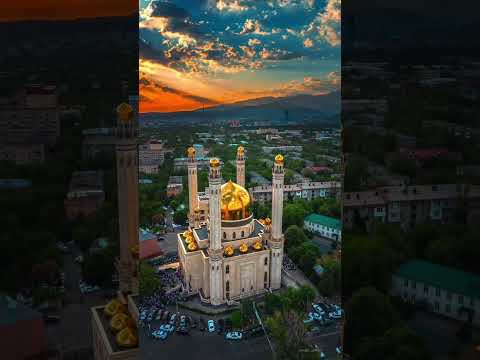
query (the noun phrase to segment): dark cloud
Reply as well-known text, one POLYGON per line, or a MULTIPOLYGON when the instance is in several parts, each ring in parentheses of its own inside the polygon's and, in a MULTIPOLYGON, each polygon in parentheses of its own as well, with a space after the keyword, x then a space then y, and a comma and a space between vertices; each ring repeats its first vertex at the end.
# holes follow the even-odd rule
POLYGON ((164 17, 184 19, 188 18, 191 15, 184 9, 179 7, 172 3, 161 1, 153 1, 150 6, 152 7, 152 12, 151 16, 158 17, 164 17))
POLYGON ((140 38, 139 41, 139 57, 142 59, 148 60, 164 64, 167 62, 165 57, 162 51, 158 50, 155 49, 144 40, 140 38))

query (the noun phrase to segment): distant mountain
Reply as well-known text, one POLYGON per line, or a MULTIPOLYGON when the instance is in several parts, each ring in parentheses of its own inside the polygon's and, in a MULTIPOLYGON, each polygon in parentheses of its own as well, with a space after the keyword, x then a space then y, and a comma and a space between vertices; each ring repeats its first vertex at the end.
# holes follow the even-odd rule
POLYGON ((174 121, 179 120, 192 122, 196 121, 215 120, 265 121, 274 121, 279 123, 289 121, 310 121, 314 120, 331 122, 334 121, 339 121, 335 115, 340 114, 340 92, 336 91, 331 93, 323 95, 300 95, 285 97, 264 97, 211 107, 192 111, 188 111, 168 113, 142 113, 141 120, 157 121, 168 120, 174 121))

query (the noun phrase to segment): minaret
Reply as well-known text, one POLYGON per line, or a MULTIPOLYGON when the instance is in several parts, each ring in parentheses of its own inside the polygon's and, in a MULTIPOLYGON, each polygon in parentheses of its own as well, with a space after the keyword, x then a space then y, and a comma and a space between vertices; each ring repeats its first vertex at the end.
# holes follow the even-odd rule
POLYGON ((189 217, 188 215, 189 222, 189 226, 192 227, 194 226, 194 212, 198 205, 198 196, 197 173, 197 165, 195 153, 196 152, 193 147, 189 147, 187 151, 188 161, 187 159, 188 179, 189 203, 189 217))
POLYGON ((245 187, 245 165, 244 150, 243 146, 239 146, 237 150, 236 167, 236 180, 237 184, 243 187, 245 187))
POLYGON ((272 173, 272 215, 271 236, 269 243, 271 250, 270 288, 277 289, 281 287, 281 278, 283 258, 283 251, 284 239, 282 231, 283 203, 284 179, 284 157, 280 154, 275 157, 272 173))
POLYGON ((117 107, 117 121, 116 134, 117 138, 116 151, 118 192, 119 230, 120 256, 117 260, 116 266, 119 277, 119 284, 120 292, 124 294, 129 293, 138 293, 138 280, 137 273, 139 232, 139 205, 138 182, 137 128, 136 121, 134 117, 135 112, 130 105, 123 103, 117 107))
POLYGON ((218 305, 223 303, 223 254, 221 242, 221 214, 220 210, 221 200, 221 176, 220 161, 215 158, 210 160, 209 179, 209 244, 208 251, 210 262, 210 301, 212 305, 218 305))

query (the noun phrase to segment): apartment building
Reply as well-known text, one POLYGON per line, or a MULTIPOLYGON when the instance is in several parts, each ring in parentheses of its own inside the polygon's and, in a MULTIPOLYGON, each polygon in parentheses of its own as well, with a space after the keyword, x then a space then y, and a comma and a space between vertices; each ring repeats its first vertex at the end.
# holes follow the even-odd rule
MULTIPOLYGON (((290 201, 298 198, 299 199, 312 200, 318 197, 326 198, 338 196, 341 190, 341 182, 329 181, 327 182, 305 182, 288 185, 284 185, 284 201, 290 201)), ((272 186, 270 183, 265 185, 258 186, 248 189, 248 190, 253 201, 266 202, 271 202, 272 186)))
POLYGON ((345 228, 352 228, 357 221, 365 222, 367 227, 374 221, 399 224, 406 229, 410 229, 416 224, 431 221, 441 223, 447 223, 451 221, 455 210, 461 201, 468 207, 470 220, 476 217, 480 206, 480 186, 475 186, 456 184, 434 184, 428 185, 394 186, 380 187, 372 190, 355 192, 344 192, 343 197, 343 220, 345 228))
POLYGON ((412 260, 400 266, 392 277, 392 284, 391 293, 402 298, 406 301, 423 306, 428 310, 434 313, 462 321, 470 321, 475 325, 480 325, 480 277, 473 274, 448 267, 420 260, 412 260))

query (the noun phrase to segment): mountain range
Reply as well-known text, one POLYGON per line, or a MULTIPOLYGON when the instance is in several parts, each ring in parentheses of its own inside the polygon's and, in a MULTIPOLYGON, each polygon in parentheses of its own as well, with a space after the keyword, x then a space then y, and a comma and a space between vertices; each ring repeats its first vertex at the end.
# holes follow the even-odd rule
POLYGON ((263 97, 227 104, 223 104, 211 107, 189 111, 162 113, 157 113, 153 112, 141 114, 140 120, 156 121, 171 120, 177 121, 181 120, 189 122, 212 120, 239 120, 243 122, 258 121, 273 121, 277 122, 298 121, 319 121, 332 122, 339 121, 337 116, 340 112, 340 91, 335 91, 324 95, 297 95, 285 97, 263 97))

